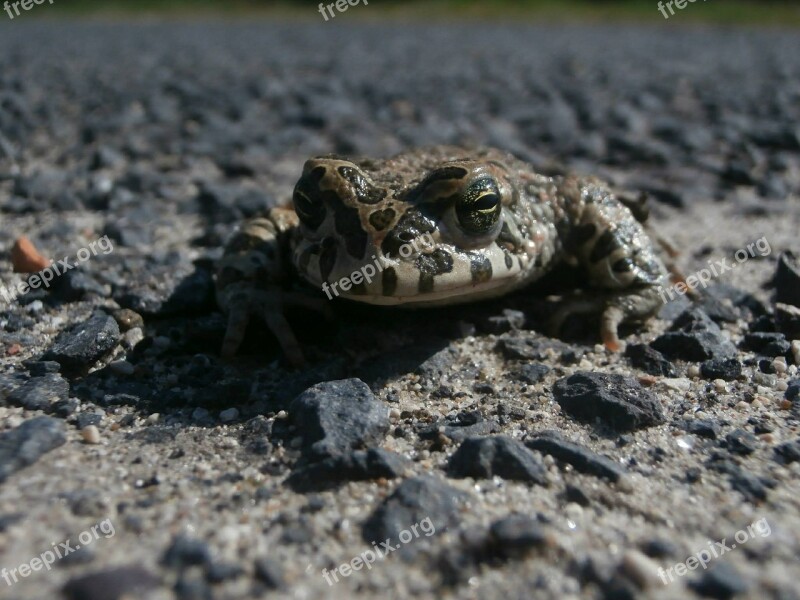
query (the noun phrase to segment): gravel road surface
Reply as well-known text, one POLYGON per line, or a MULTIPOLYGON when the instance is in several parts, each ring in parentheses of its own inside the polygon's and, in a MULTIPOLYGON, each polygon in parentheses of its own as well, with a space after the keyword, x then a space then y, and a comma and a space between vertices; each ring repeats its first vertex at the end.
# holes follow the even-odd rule
POLYGON ((380 24, 320 20, 316 23, 148 24, 8 21, 0 27, 0 392, 0 598, 219 598, 742 598, 797 599, 800 570, 800 266, 791 251, 800 252, 800 34, 791 30, 689 29, 672 19, 665 27, 380 24), (625 330, 627 349, 615 355, 598 344, 594 323, 571 322, 562 340, 544 336, 541 322, 564 278, 484 304, 409 314, 338 305, 332 324, 304 314, 295 319, 312 366, 298 372, 287 367, 267 331, 256 324, 240 358, 225 363, 218 356, 225 323, 213 300, 213 265, 226 238, 241 220, 287 199, 306 157, 329 152, 378 156, 432 143, 500 146, 550 173, 573 171, 598 175, 632 194, 647 192, 651 226, 675 246, 677 266, 687 275, 725 260, 730 266, 693 300, 678 295, 644 328, 625 330), (24 235, 46 256, 74 264, 49 285, 17 294, 26 277, 12 272, 11 248, 24 235))

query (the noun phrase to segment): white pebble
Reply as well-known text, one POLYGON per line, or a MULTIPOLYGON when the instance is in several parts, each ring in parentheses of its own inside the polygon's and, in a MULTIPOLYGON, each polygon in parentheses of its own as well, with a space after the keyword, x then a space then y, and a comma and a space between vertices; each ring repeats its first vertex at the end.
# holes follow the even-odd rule
POLYGON ((727 392, 727 384, 724 380, 720 379, 715 379, 713 383, 714 383, 716 391, 720 393, 724 393, 727 392))
POLYGON ((776 383, 775 389, 778 391, 786 391, 788 388, 788 382, 785 380, 781 380, 776 383))
POLYGON ((666 387, 678 391, 688 391, 691 387, 691 382, 686 378, 665 378, 660 380, 660 383, 666 387))
POLYGON ((688 367, 687 371, 687 375, 690 377, 695 378, 699 377, 701 373, 700 368, 696 365, 692 365, 688 367))
POLYGON ((88 425, 81 430, 82 437, 86 443, 91 444, 99 444, 101 439, 99 431, 95 425, 88 425))
POLYGON ((794 357, 794 364, 800 364, 800 340, 793 340, 791 347, 794 357))
POLYGON ((153 413, 147 417, 146 422, 149 425, 157 424, 160 418, 160 414, 158 413, 153 413))
POLYGON ((774 368, 777 373, 784 374, 786 373, 788 369, 785 357, 777 357, 772 363, 774 368))
POLYGON ((624 553, 620 566, 621 571, 628 575, 631 580, 637 584, 640 589, 646 589, 652 587, 658 587, 661 582, 658 574, 659 566, 651 559, 642 553, 636 550, 629 550, 624 553))

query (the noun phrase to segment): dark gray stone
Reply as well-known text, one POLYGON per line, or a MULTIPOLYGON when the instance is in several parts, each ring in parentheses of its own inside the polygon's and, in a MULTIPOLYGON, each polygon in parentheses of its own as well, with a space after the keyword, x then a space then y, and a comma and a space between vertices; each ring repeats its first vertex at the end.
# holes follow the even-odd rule
POLYGON ((725 439, 725 445, 729 451, 736 454, 745 456, 754 453, 758 446, 758 439, 751 433, 741 429, 736 429, 728 434, 725 439))
POLYGON ((432 424, 426 424, 419 428, 417 433, 421 439, 437 441, 442 435, 459 444, 469 437, 487 435, 501 431, 502 427, 496 420, 486 419, 477 410, 450 415, 442 420, 432 424))
MULTIPOLYGON (((392 494, 378 506, 362 527, 362 537, 368 543, 390 540, 393 546, 399 545, 399 534, 413 525, 418 524, 427 519, 437 534, 458 525, 460 521, 460 510, 468 499, 468 495, 431 476, 423 476, 406 480, 399 485, 392 494)), ((408 549, 413 554, 414 542, 400 547, 408 549)))
POLYGON ((70 328, 59 334, 51 348, 43 356, 43 360, 52 360, 58 362, 65 371, 79 371, 86 370, 92 366, 101 358, 113 350, 120 341, 120 332, 117 323, 110 315, 97 311, 89 319, 70 328))
POLYGON ((800 438, 784 443, 777 446, 774 451, 776 456, 781 463, 788 464, 800 461, 800 438))
POLYGON ((4 482, 9 476, 23 468, 33 464, 46 453, 66 443, 65 427, 62 421, 49 417, 42 416, 31 419, 12 430, 0 433, 0 483, 4 482))
POLYGON ((743 346, 761 355, 771 357, 784 356, 789 352, 791 345, 782 333, 758 332, 745 334, 743 346))
POLYGON ((739 360, 733 358, 728 359, 713 359, 703 362, 700 367, 701 373, 706 379, 722 379, 726 381, 732 381, 738 378, 742 373, 742 365, 739 360))
POLYGON ((540 361, 548 358, 552 352, 563 362, 569 364, 576 362, 585 354, 585 348, 568 344, 559 340, 544 337, 540 335, 524 331, 516 331, 504 335, 499 338, 497 344, 497 348, 507 359, 516 359, 540 361))
POLYGON ((630 359, 631 363, 634 367, 652 375, 668 377, 676 377, 676 372, 674 366, 659 352, 650 346, 643 344, 632 344, 626 347, 625 356, 630 359))
POLYGON ((685 425, 687 432, 700 437, 711 439, 717 439, 721 429, 719 423, 709 420, 697 419, 693 420, 687 421, 685 425))
POLYGON ((800 307, 782 303, 775 303, 775 322, 779 331, 783 333, 788 339, 800 339, 800 307))
POLYGON ((57 374, 50 374, 39 377, 34 377, 7 396, 7 401, 10 405, 23 407, 29 410, 51 411, 56 403, 63 402, 69 398, 69 383, 57 374))
POLYGON ((279 590, 284 589, 286 585, 282 567, 278 562, 271 558, 267 557, 262 557, 255 560, 254 567, 254 577, 269 590, 279 590))
POLYGON ((659 351, 668 359, 676 359, 697 362, 713 359, 722 359, 735 357, 737 353, 735 346, 723 336, 720 327, 700 309, 692 308, 679 315, 668 332, 660 336, 651 343, 651 347, 659 351))
POLYGON ((781 303, 791 305, 796 307, 800 307, 800 262, 792 252, 783 252, 779 258, 774 281, 776 291, 775 300, 781 303))
POLYGON ((312 386, 292 401, 289 408, 291 418, 303 440, 302 448, 305 457, 312 460, 347 454, 354 450, 379 444, 388 431, 389 427, 388 407, 375 398, 369 387, 358 378, 322 383, 312 386))
POLYGON ((535 520, 523 515, 512 515, 495 521, 490 527, 490 544, 496 548, 503 557, 508 558, 521 557, 533 550, 548 546, 548 536, 543 526, 535 520))
POLYGON ((785 395, 786 399, 794 402, 800 399, 800 379, 794 379, 789 382, 785 395))
POLYGON ((119 600, 124 597, 142 597, 146 594, 160 585, 158 579, 151 573, 142 567, 136 566, 125 566, 107 570, 81 575, 69 580, 63 588, 63 594, 67 600, 119 600))
POLYGON ((324 490, 339 485, 348 481, 363 481, 381 478, 394 479, 401 476, 410 465, 409 461, 400 455, 378 448, 379 449, 358 450, 346 455, 330 457, 295 470, 285 482, 295 491, 303 492, 324 490))
POLYGON ((728 600, 738 595, 746 593, 750 588, 749 582, 745 580, 735 567, 728 562, 719 562, 703 573, 699 579, 690 582, 689 587, 702 596, 719 600, 728 600))
POLYGON ((556 431, 545 431, 525 441, 525 445, 544 454, 549 454, 559 461, 571 465, 576 471, 604 478, 614 482, 619 481, 626 473, 625 469, 615 461, 605 456, 600 455, 581 445, 565 440, 556 431))
POLYGON ((658 424, 664 422, 664 417, 659 401, 653 393, 645 389, 634 379, 620 375, 591 372, 579 372, 557 381, 553 389, 555 399, 566 413, 580 421, 591 422, 598 420, 603 424, 618 432, 629 431, 658 424))
POLYGON ((490 478, 496 476, 507 479, 547 485, 546 469, 539 459, 519 441, 505 436, 495 436, 493 437, 476 437, 465 440, 448 461, 448 471, 451 476, 457 477, 490 478))
POLYGON ((174 536, 169 546, 162 557, 161 564, 168 568, 180 570, 193 566, 205 566, 211 563, 211 553, 207 543, 201 540, 192 538, 181 534, 174 536))
POLYGON ((512 373, 512 376, 516 379, 527 384, 534 384, 542 380, 552 370, 548 366, 536 363, 529 363, 522 366, 512 373))

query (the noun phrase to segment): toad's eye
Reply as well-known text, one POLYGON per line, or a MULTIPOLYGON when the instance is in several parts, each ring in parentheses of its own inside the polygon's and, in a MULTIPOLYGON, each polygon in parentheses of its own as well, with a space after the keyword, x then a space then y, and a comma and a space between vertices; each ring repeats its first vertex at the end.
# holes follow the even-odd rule
POLYGON ((490 178, 484 178, 473 183, 456 203, 455 210, 459 225, 468 234, 481 234, 488 233, 499 221, 502 205, 498 188, 496 182, 490 178))
POLYGON ((306 193, 301 189, 301 185, 299 182, 294 191, 293 202, 295 211, 301 222, 312 230, 316 230, 321 225, 325 218, 325 207, 323 203, 319 201, 315 201, 306 193))

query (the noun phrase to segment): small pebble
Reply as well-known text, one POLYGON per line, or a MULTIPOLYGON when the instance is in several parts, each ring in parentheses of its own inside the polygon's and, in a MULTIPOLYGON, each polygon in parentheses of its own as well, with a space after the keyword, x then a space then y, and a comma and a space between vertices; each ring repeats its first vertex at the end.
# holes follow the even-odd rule
POLYGON ((234 421, 239 417, 239 413, 238 409, 234 408, 230 408, 220 412, 219 418, 224 424, 229 422, 234 421))
POLYGON ((687 372, 687 376, 694 378, 696 378, 700 377, 701 371, 700 372, 700 367, 696 365, 692 365, 688 367, 687 372))
POLYGON ((776 372, 780 374, 785 374, 788 369, 785 357, 777 357, 773 362, 773 366, 776 372))
POLYGON ((193 420, 198 421, 206 420, 210 415, 209 411, 206 408, 198 407, 193 411, 191 416, 193 420))
POLYGON ((81 430, 82 437, 86 443, 91 444, 99 444, 101 439, 99 431, 95 425, 88 425, 81 430))
POLYGON ((134 365, 129 362, 125 360, 119 360, 113 362, 109 364, 109 368, 115 373, 119 375, 128 376, 133 375, 135 371, 134 365))
POLYGON ((715 379, 713 383, 717 392, 722 393, 728 392, 727 391, 727 385, 725 381, 721 379, 715 379))
POLYGON ((786 391, 788 388, 788 382, 784 380, 781 380, 776 383, 775 389, 778 391, 786 391))
POLYGON ((691 387, 691 383, 689 379, 685 378, 665 378, 660 381, 666 387, 678 391, 688 391, 691 387))
POLYGON ((661 581, 658 575, 659 565, 654 561, 642 553, 636 550, 629 550, 624 553, 620 566, 620 570, 624 573, 641 589, 645 589, 653 587, 658 587, 661 581))
POLYGON ((735 409, 742 411, 746 411, 751 407, 748 403, 744 401, 741 401, 735 405, 735 409))
POLYGON ((800 364, 800 340, 793 340, 791 346, 791 350, 793 354, 794 358, 794 364, 800 364))

